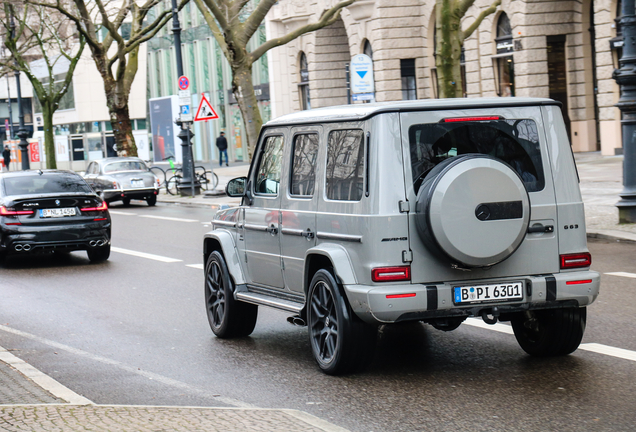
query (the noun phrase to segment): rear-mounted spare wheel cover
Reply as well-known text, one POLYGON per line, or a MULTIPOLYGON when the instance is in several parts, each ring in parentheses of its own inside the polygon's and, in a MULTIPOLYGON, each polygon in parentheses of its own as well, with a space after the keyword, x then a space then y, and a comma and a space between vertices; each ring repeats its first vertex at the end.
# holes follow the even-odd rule
POLYGON ((514 253, 525 237, 530 219, 530 206, 528 193, 520 177, 511 167, 496 159, 485 155, 471 154, 451 158, 439 164, 427 175, 418 193, 416 207, 416 224, 418 232, 426 245, 433 253, 441 251, 453 262, 468 267, 481 267, 494 265, 504 260, 514 253))

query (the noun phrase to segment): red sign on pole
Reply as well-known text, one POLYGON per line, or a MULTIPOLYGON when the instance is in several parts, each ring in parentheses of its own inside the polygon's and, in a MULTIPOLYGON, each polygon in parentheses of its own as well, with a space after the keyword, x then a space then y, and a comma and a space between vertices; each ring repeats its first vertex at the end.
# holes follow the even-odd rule
POLYGON ((218 119, 219 117, 203 93, 202 98, 197 111, 194 121, 202 121, 214 119, 218 119))
POLYGON ((181 90, 187 90, 189 86, 189 79, 185 76, 181 76, 178 81, 178 85, 181 90))

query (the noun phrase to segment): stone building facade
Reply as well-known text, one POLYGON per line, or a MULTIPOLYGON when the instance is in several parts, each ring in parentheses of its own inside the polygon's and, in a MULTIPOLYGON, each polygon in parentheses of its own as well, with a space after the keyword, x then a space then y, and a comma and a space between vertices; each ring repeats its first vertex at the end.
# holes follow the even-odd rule
MULTIPOLYGON (((464 94, 468 97, 524 96, 533 97, 550 97, 562 101, 574 151, 601 151, 606 155, 621 154, 620 111, 614 107, 620 92, 611 74, 618 63, 622 41, 615 19, 620 13, 620 0, 503 0, 497 12, 488 16, 464 44, 463 75, 465 79, 464 94)), ((435 26, 435 0, 359 0, 343 11, 339 20, 331 26, 303 36, 269 53, 272 117, 303 109, 348 103, 345 66, 355 54, 368 53, 373 59, 376 101, 394 101, 416 97, 420 99, 436 97, 434 30, 435 26)), ((326 9, 336 4, 338 0, 281 0, 267 15, 267 39, 281 36, 302 25, 316 21, 326 9)), ((492 0, 476 0, 462 23, 466 28, 482 10, 490 6, 492 0)))

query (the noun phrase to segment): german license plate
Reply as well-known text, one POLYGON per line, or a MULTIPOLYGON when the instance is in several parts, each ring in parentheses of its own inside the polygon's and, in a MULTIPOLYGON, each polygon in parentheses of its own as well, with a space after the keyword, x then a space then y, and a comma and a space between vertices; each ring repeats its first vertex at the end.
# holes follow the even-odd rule
POLYGON ((40 217, 46 218, 53 217, 59 217, 72 216, 76 215, 76 208, 53 208, 51 209, 40 209, 40 217))
POLYGON ((143 188, 144 186, 144 181, 142 180, 131 180, 131 187, 136 188, 143 188))
POLYGON ((455 305, 466 304, 484 303, 508 301, 523 300, 523 282, 518 281, 516 282, 509 282, 497 284, 490 284, 466 286, 457 286, 453 287, 453 296, 455 305))

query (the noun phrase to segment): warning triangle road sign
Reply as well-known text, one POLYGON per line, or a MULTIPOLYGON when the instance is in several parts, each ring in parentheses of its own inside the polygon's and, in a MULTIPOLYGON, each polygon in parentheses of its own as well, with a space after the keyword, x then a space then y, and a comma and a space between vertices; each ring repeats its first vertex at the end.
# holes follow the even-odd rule
POLYGON ((202 121, 214 119, 218 119, 219 117, 203 93, 202 98, 197 111, 194 121, 202 121))

